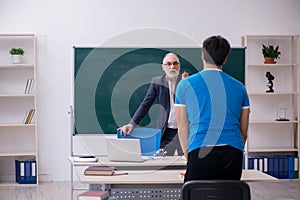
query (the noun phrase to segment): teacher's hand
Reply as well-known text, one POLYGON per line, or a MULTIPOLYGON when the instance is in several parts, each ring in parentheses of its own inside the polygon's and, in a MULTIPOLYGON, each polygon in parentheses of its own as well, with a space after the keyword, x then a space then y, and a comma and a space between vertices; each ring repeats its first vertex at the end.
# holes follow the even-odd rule
POLYGON ((188 77, 190 75, 188 73, 184 71, 181 75, 182 77, 182 79, 184 79, 188 77))
POLYGON ((134 125, 129 123, 129 124, 123 126, 118 129, 122 135, 129 135, 132 131, 134 129, 134 125))

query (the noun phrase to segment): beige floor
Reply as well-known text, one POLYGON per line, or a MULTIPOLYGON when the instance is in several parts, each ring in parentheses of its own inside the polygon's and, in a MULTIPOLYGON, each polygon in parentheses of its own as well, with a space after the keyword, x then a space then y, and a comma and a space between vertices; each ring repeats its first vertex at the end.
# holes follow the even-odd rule
MULTIPOLYGON (((32 187, 21 187, 23 186, 15 187, 0 187, 0 200, 70 200, 70 182, 41 182, 38 186, 32 187)), ((252 200, 300 200, 300 180, 281 180, 277 182, 249 182, 250 187, 251 191, 252 200)), ((76 194, 74 196, 74 200, 76 199, 76 194)), ((78 190, 74 193, 78 194, 78 190)), ((80 184, 76 182, 77 186, 80 184)))

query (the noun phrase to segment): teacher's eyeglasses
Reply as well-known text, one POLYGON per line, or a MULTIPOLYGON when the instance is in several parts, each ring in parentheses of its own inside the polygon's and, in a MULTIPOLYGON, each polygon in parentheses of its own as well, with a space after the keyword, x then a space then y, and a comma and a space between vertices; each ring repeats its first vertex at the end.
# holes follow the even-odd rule
POLYGON ((178 66, 180 63, 177 61, 173 61, 175 62, 168 62, 163 64, 163 65, 167 66, 171 67, 169 66, 175 65, 173 66, 178 66))

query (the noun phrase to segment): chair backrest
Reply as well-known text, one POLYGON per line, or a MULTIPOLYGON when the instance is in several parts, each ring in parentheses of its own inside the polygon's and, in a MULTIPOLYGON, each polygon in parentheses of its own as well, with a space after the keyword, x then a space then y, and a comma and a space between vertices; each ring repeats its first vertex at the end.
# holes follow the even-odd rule
POLYGON ((182 199, 185 200, 250 200, 251 198, 249 185, 245 182, 236 180, 196 180, 194 181, 189 181, 185 183, 182 187, 182 199))

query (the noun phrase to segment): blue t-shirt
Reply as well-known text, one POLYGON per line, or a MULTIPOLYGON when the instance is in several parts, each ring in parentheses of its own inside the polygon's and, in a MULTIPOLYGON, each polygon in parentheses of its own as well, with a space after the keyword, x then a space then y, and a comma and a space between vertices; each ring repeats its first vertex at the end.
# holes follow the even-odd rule
POLYGON ((243 151, 244 147, 242 136, 240 130, 240 116, 242 108, 249 108, 249 100, 247 92, 243 84, 220 70, 216 69, 206 69, 181 81, 177 87, 175 101, 175 106, 182 105, 186 106, 188 114, 188 119, 190 124, 189 129, 190 131, 188 145, 188 152, 190 152, 197 148, 204 146, 224 145, 225 144, 229 145, 243 151))

